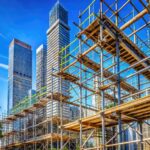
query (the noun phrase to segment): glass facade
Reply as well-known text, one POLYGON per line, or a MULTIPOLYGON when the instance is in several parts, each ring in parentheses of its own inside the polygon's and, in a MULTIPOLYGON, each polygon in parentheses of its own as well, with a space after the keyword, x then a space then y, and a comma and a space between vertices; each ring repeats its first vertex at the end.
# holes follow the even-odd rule
MULTIPOLYGON (((50 26, 47 32, 47 92, 49 93, 53 92, 54 93, 61 93, 65 95, 69 95, 68 94, 67 90, 69 89, 69 83, 66 81, 61 81, 57 78, 52 76, 52 73, 54 73, 54 74, 60 70, 61 57, 59 55, 60 50, 64 47, 69 44, 69 38, 70 40, 69 34, 70 28, 69 30, 68 21, 68 12, 62 7, 58 1, 54 6, 50 12, 50 26)), ((48 115, 53 115, 51 114, 58 116, 60 115, 60 103, 57 101, 53 101, 53 112, 51 111, 52 102, 49 102, 47 106, 47 111, 48 115)), ((66 118, 70 117, 69 114, 69 106, 65 104, 63 106, 63 117, 66 118)), ((65 52, 68 53, 68 52, 69 51, 65 52)))
POLYGON ((8 91, 8 112, 9 112, 11 108, 15 105, 26 96, 28 95, 28 91, 32 88, 32 53, 31 46, 23 42, 16 39, 14 39, 11 43, 9 47, 9 72, 8 91))
POLYGON ((51 10, 49 14, 49 25, 52 26, 57 20, 61 20, 62 21, 66 24, 68 24, 68 13, 58 1, 51 10))
POLYGON ((36 53, 36 91, 39 92, 41 88, 46 86, 46 76, 47 68, 46 70, 47 66, 46 67, 47 59, 47 49, 45 45, 41 45, 37 48, 36 53))

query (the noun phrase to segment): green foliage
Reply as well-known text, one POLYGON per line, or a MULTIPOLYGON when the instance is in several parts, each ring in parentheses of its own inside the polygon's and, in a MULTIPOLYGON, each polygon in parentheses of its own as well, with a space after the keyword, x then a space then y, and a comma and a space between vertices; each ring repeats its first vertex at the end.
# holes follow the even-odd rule
POLYGON ((2 132, 2 123, 0 123, 0 138, 2 138, 3 137, 2 132))
POLYGON ((116 105, 113 103, 111 103, 105 107, 106 109, 114 107, 116 105))
POLYGON ((79 144, 77 145, 76 146, 76 150, 80 150, 80 148, 79 144))

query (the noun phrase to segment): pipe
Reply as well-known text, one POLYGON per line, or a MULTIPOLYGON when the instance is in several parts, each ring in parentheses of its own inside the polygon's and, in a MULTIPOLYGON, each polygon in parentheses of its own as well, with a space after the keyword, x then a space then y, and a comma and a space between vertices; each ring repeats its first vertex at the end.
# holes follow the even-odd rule
POLYGON ((149 10, 145 9, 142 11, 132 19, 126 23, 122 26, 119 28, 122 30, 124 30, 132 24, 138 20, 146 14, 149 12, 147 11, 149 10))

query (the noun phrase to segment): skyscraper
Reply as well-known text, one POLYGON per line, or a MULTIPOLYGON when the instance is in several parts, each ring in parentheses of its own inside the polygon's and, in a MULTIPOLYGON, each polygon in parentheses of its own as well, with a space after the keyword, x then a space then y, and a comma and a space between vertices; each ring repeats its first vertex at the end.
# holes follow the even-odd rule
MULTIPOLYGON (((69 87, 69 85, 65 82, 67 81, 62 81, 62 83, 59 82, 61 81, 57 78, 54 79, 52 85, 52 67, 53 69, 53 73, 58 72, 60 69, 61 57, 60 59, 59 52, 61 51, 62 47, 64 47, 69 44, 69 29, 70 31, 68 24, 68 13, 58 1, 51 10, 49 16, 49 28, 47 32, 47 91, 50 92, 60 92, 64 94, 65 95, 67 90, 69 87), (53 87, 53 91, 52 89, 53 87)), ((59 102, 55 101, 54 103, 53 113, 55 112, 56 116, 60 114, 59 109, 59 102)), ((69 113, 69 108, 68 106, 64 104, 63 115, 67 117, 69 113)), ((49 101, 49 107, 51 104, 50 103, 49 101)), ((65 53, 68 53, 68 49, 67 52, 65 53)), ((52 114, 51 111, 50 114, 52 114)))
POLYGON ((28 91, 32 88, 32 53, 31 46, 19 40, 15 39, 13 39, 9 47, 9 68, 8 91, 8 113, 12 107, 26 96, 28 95, 28 91))
POLYGON ((46 67, 47 63, 47 51, 46 46, 42 45, 41 45, 37 48, 36 53, 36 91, 39 92, 42 87, 46 86, 46 73, 47 69, 46 71, 47 65, 46 67))

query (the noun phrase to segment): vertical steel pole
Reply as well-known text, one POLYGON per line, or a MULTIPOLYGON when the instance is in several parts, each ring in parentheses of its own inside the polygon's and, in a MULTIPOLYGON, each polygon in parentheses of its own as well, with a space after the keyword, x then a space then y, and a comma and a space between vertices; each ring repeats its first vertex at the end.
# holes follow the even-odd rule
MULTIPOLYGON (((120 69, 120 57, 119 42, 118 37, 116 37, 116 50, 117 64, 117 75, 118 73, 117 78, 117 84, 118 92, 117 90, 118 94, 117 93, 118 96, 118 105, 122 104, 121 103, 121 94, 120 79, 120 73, 119 75, 120 69)), ((122 126, 121 117, 121 113, 118 113, 118 133, 119 131, 118 142, 121 143, 122 141, 122 126)), ((122 147, 124 146, 120 145, 119 148, 119 150, 120 150, 124 149, 122 147)))
MULTIPOLYGON (((80 91, 80 99, 79 97, 80 101, 80 150, 82 150, 82 87, 81 86, 79 87, 80 91)), ((81 85, 82 81, 82 69, 81 71, 82 67, 82 65, 80 62, 80 68, 79 66, 80 71, 79 69, 79 75, 80 81, 79 81, 81 85)), ((80 39, 79 41, 79 51, 81 55, 82 53, 82 44, 80 39)), ((79 25, 81 25, 82 21, 81 13, 79 11, 79 25)), ((81 29, 79 29, 79 32, 81 32, 81 29)), ((81 38, 82 40, 82 37, 81 38)))
MULTIPOLYGON (((120 79, 120 73, 119 75, 120 69, 120 57, 119 42, 118 35, 116 32, 116 51, 117 65, 117 75, 118 73, 117 78, 117 90, 118 94, 117 92, 118 98, 118 105, 122 104, 121 103, 121 94, 120 79)), ((119 133, 118 138, 118 142, 121 143, 122 141, 122 126, 121 117, 121 113, 118 113, 118 131, 119 133)), ((116 26, 118 26, 118 18, 119 14, 117 13, 116 14, 116 26)), ((116 7, 116 11, 118 12, 118 0, 116 0, 115 7, 116 7)), ((118 146, 119 150, 123 150, 123 146, 121 145, 118 146)))
POLYGON ((62 82, 63 82, 60 76, 60 95, 61 93, 60 100, 60 123, 61 137, 61 150, 62 150, 63 146, 63 130, 62 125, 63 127, 63 109, 62 96, 63 93, 62 88, 62 82))
MULTIPOLYGON (((140 135, 141 133, 140 138, 140 150, 143 150, 144 146, 143 148, 143 142, 142 144, 143 140, 143 133, 142 126, 142 122, 138 122, 139 125, 140 135)), ((138 90, 140 90, 141 89, 140 84, 140 74, 137 74, 137 78, 138 82, 137 80, 138 84, 138 90)), ((138 95, 139 97, 140 99, 140 94, 138 95)))
MULTIPOLYGON (((101 113, 102 117, 102 140, 103 150, 107 149, 105 147, 105 118, 104 114, 105 104, 104 94, 104 90, 101 90, 102 105, 102 115, 101 113)), ((103 49, 101 49, 101 57, 100 55, 101 59, 100 57, 101 61, 101 86, 103 86, 103 49)))
MULTIPOLYGON (((59 150, 59 142, 57 138, 57 147, 56 145, 57 148, 55 149, 59 150)), ((57 120, 57 127, 59 126, 59 122, 57 120)), ((59 132, 58 127, 57 130, 57 134, 59 134, 59 132)))
POLYGON ((35 110, 35 134, 34 135, 36 139, 37 134, 36 131, 37 133, 37 128, 36 124, 37 124, 36 116, 37 110, 35 110))
MULTIPOLYGON (((134 42, 136 45, 136 40, 137 42, 136 37, 136 33, 133 34, 134 38, 134 42)), ((135 23, 133 23, 133 31, 135 31, 136 30, 135 23)), ((135 10, 133 8, 133 19, 135 16, 135 10)))
POLYGON ((140 150, 143 150, 144 146, 143 148, 143 142, 142 144, 143 140, 143 135, 142 122, 139 122, 139 125, 140 135, 141 133, 140 138, 140 150))
MULTIPOLYGON (((104 150, 106 149, 105 144, 105 118, 104 114, 105 104, 104 94, 104 90, 101 90, 101 94, 102 102, 101 101, 102 113, 101 115, 102 119, 102 142, 103 150, 104 150)), ((101 85, 99 86, 103 86, 104 82, 103 84, 103 76, 104 78, 103 73, 103 50, 101 47, 100 60, 100 66, 101 80, 101 85)), ((103 17, 103 0, 100 0, 100 18, 102 21, 103 17)), ((100 24, 100 42, 104 41, 103 40, 103 26, 104 25, 100 24)))
POLYGON ((115 9, 117 13, 116 14, 116 26, 118 26, 118 15, 119 17, 118 12, 119 14, 118 9, 118 0, 115 0, 115 9))
POLYGON ((35 137, 35 119, 36 107, 35 110, 33 113, 33 121, 32 126, 33 138, 35 137))
MULTIPOLYGON (((116 87, 114 85, 113 90, 114 93, 113 94, 114 99, 114 103, 115 107, 117 103, 116 100, 116 87)), ((113 65, 114 63, 113 70, 114 75, 116 72, 116 60, 114 55, 113 58, 113 65)), ((112 128, 113 135, 115 135, 116 131, 116 127, 114 125, 112 128)), ((115 144, 115 137, 112 141, 112 144, 115 144)), ((113 147, 112 150, 115 150, 117 148, 113 147)))
MULTIPOLYGON (((53 67, 52 65, 51 72, 52 72, 51 79, 51 92, 50 90, 51 94, 51 117, 50 115, 51 119, 51 123, 50 126, 51 124, 51 128, 50 131, 52 136, 53 132, 53 67)), ((51 135, 51 150, 53 149, 53 139, 51 135)))
MULTIPOLYGON (((150 45, 150 24, 148 24, 147 31, 147 33, 148 45, 150 45)), ((150 4, 150 0, 147 0, 147 4, 149 5, 150 4)), ((150 12, 148 15, 148 20, 150 20, 150 12)))
MULTIPOLYGON (((140 85, 140 74, 137 74, 137 85, 139 92, 141 88, 140 85)), ((138 95, 139 97, 140 99, 140 94, 138 95)))
MULTIPOLYGON (((25 133, 26 129, 26 125, 27 119, 25 115, 24 120, 24 141, 26 141, 26 131, 25 133)), ((25 143, 24 146, 24 150, 27 149, 25 147, 25 143)))

